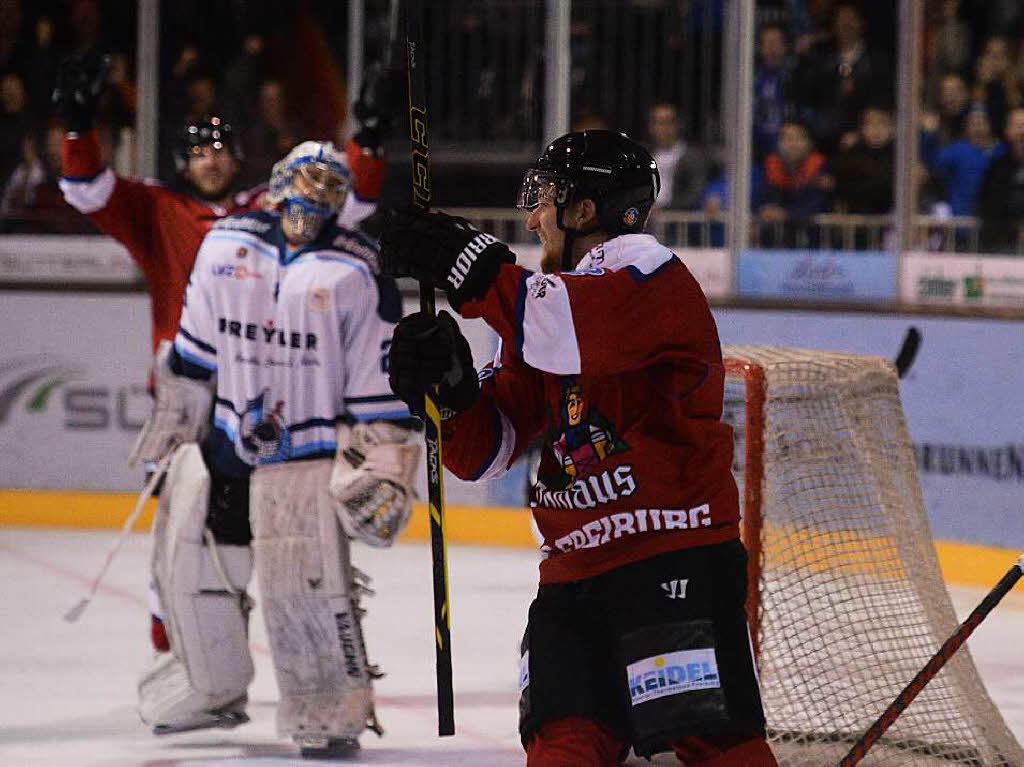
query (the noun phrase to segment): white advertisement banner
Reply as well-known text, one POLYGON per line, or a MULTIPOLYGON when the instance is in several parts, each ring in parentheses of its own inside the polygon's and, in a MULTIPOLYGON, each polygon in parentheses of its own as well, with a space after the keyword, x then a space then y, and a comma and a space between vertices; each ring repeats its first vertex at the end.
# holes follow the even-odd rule
POLYGON ((57 282, 72 283, 122 283, 128 285, 140 282, 142 276, 126 249, 114 240, 106 236, 32 235, 5 235, 0 238, 0 281, 11 283, 57 282))
MULTIPOLYGON (((779 345, 896 357, 907 330, 914 325, 922 335, 920 351, 900 387, 928 510, 936 538, 1024 549, 1024 400, 1019 393, 1024 376, 1024 327, 1020 321, 724 308, 715 310, 723 343, 779 345)), ((149 300, 143 294, 76 294, 0 292, 0 320, 6 330, 0 356, 0 487, 70 489, 129 492, 140 488, 142 473, 125 465, 129 449, 150 407, 145 387, 149 358, 149 300)), ((524 468, 519 466, 504 479, 475 484, 461 483, 446 474, 446 489, 453 504, 521 505, 525 492, 524 468)), ((478 366, 492 357, 495 336, 479 321, 464 323, 478 366)))
POLYGON ((973 254, 909 253, 901 261, 901 299, 904 303, 992 307, 1024 307, 1024 258, 973 254))
MULTIPOLYGON (((142 468, 128 468, 127 459, 137 434, 150 410, 150 398, 146 388, 150 358, 150 302, 143 294, 104 294, 0 291, 0 321, 6 331, 0 353, 0 487, 129 492, 139 491, 145 478, 142 468)), ((444 481, 448 502, 458 505, 522 506, 526 489, 525 466, 517 466, 502 479, 465 484, 446 472, 444 481)), ((497 336, 480 320, 460 321, 474 351, 475 365, 481 366, 493 358, 497 336)), ((406 313, 418 310, 418 302, 410 297, 405 303, 406 313)), ((426 498, 425 478, 420 477, 420 498, 426 498)), ((438 310, 448 306, 439 296, 438 310)))
POLYGON ((920 331, 922 344, 900 387, 908 426, 914 445, 925 501, 935 537, 1002 547, 1024 548, 1024 399, 1021 395, 1021 383, 1024 379, 1024 323, 1017 321, 802 311, 728 309, 714 310, 723 343, 769 345, 863 353, 895 358, 910 326, 920 331))

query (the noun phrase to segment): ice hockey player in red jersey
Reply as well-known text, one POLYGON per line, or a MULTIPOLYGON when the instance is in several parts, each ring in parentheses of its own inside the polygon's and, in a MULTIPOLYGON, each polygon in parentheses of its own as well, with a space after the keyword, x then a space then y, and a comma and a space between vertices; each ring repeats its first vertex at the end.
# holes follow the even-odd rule
MULTIPOLYGON (((215 222, 223 217, 257 209, 264 186, 242 191, 234 190, 241 159, 235 131, 221 116, 185 120, 174 160, 183 182, 174 186, 124 179, 104 165, 93 124, 97 102, 105 86, 106 68, 103 58, 94 54, 74 54, 61 63, 53 101, 67 128, 60 187, 68 203, 87 216, 104 232, 123 244, 143 272, 152 303, 154 350, 161 339, 173 340, 178 327, 185 287, 200 243, 215 222)), ((380 193, 386 166, 379 144, 365 145, 353 140, 345 147, 354 180, 350 198, 340 218, 345 224, 353 224, 373 212, 380 193)), ((356 137, 380 138, 371 132, 361 130, 356 137)))
POLYGON ((520 732, 530 767, 617 765, 631 747, 641 757, 671 749, 685 765, 728 767, 776 765, 765 738, 765 722, 745 618, 746 554, 738 535, 738 496, 731 472, 732 436, 722 421, 724 371, 717 328, 701 289, 682 261, 643 230, 659 186, 658 168, 647 151, 624 135, 606 130, 569 133, 550 144, 524 178, 518 202, 542 242, 542 273, 515 266, 513 253, 497 239, 445 214, 393 213, 383 233, 383 267, 395 275, 427 279, 447 293, 451 306, 465 318, 481 318, 501 336, 495 360, 477 375, 468 344, 450 315, 410 314, 395 329, 389 359, 391 388, 416 412, 422 413, 424 392, 438 384, 446 467, 462 479, 485 479, 503 474, 537 436, 545 445, 530 504, 543 540, 538 594, 530 607, 520 666, 520 732))

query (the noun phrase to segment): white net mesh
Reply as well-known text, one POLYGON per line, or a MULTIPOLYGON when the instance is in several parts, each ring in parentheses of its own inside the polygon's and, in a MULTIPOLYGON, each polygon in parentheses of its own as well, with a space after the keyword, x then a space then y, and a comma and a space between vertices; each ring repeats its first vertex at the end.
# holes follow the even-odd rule
MULTIPOLYGON (((940 573, 923 504, 893 365, 882 358, 759 347, 728 347, 725 417, 736 433, 735 471, 745 503, 745 538, 752 557, 761 563, 753 610, 760 676, 770 738, 781 765, 835 765, 956 628, 955 614, 940 573), (750 533, 749 522, 758 518, 763 529, 750 533), (758 410, 763 411, 763 431, 758 430, 758 410)), ((863 765, 1024 765, 1024 754, 987 695, 965 646, 915 699, 863 761, 863 765)))

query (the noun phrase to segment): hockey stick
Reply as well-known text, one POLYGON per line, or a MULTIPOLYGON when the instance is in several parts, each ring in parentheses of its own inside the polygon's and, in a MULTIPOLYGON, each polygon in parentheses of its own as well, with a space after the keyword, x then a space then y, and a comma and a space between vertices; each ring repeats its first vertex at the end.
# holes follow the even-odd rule
POLYGON ((952 634, 924 667, 854 745, 840 763, 838 767, 852 767, 860 762, 874 744, 925 687, 938 673, 988 614, 1014 586, 1024 573, 1024 554, 1017 561, 960 626, 952 634))
POLYGON ((907 331, 903 342, 895 360, 895 364, 899 379, 904 378, 909 371, 915 359, 921 344, 921 333, 916 327, 911 326, 907 331))
POLYGON ((94 578, 86 595, 63 615, 65 621, 74 622, 79 619, 97 592, 111 564, 130 533, 145 506, 146 501, 152 496, 168 468, 173 454, 173 450, 159 461, 140 494, 132 511, 123 524, 121 533, 108 551, 102 567, 94 578))
MULTIPOLYGON (((442 736, 454 735, 454 699, 453 694, 449 591, 442 474, 442 452, 439 411, 434 390, 425 396, 425 434, 433 579, 438 717, 438 734, 442 736)), ((409 102, 409 123, 411 146, 413 205, 419 210, 428 211, 431 200, 424 51, 422 28, 422 7, 419 0, 409 0, 406 5, 405 25, 409 102)), ((420 281, 420 308, 426 315, 435 316, 434 285, 428 281, 420 281)))

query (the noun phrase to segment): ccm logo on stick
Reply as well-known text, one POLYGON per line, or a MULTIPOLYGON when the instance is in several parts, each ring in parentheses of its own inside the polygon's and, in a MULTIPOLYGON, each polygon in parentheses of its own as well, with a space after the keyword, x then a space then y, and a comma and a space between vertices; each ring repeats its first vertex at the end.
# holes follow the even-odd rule
POLYGON ((451 268, 448 280, 455 290, 461 286, 478 256, 490 245, 498 242, 497 238, 487 233, 480 233, 471 240, 460 253, 451 268))

